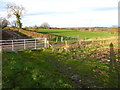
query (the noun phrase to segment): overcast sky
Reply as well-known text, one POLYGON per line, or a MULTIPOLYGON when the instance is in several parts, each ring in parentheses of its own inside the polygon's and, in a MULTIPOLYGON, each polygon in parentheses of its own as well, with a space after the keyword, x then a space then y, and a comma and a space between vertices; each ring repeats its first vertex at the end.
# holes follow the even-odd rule
MULTIPOLYGON (((93 27, 97 26, 102 27, 109 27, 113 25, 117 25, 118 23, 118 1, 120 0, 0 0, 0 17, 6 17, 6 14, 7 10, 5 9, 5 5, 8 3, 14 3, 18 5, 21 5, 25 7, 27 11, 26 14, 23 15, 22 20, 23 26, 33 26, 35 25, 40 26, 43 22, 47 22, 49 23, 51 27, 93 27)), ((14 18, 14 16, 13 18, 7 20, 11 21, 16 19, 14 18)))

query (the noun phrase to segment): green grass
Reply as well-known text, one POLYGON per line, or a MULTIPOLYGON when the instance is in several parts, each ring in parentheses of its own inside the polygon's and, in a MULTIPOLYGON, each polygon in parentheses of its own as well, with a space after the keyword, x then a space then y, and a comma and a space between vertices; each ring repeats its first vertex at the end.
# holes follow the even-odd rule
POLYGON ((55 55, 50 52, 49 50, 43 51, 40 50, 38 51, 25 50, 20 52, 18 53, 20 54, 12 53, 3 53, 3 86, 5 88, 69 88, 76 87, 72 83, 68 78, 60 73, 59 72, 57 67, 52 63, 50 62, 54 62, 57 59, 55 55))
POLYGON ((86 37, 87 38, 96 38, 103 37, 107 37, 116 36, 112 34, 111 34, 96 32, 82 31, 68 30, 52 29, 40 29, 36 30, 37 32, 45 34, 49 34, 53 35, 66 37, 77 38, 81 38, 82 39, 86 37))
MULTIPOLYGON (((69 51, 71 52, 59 51, 60 50, 58 49, 55 50, 59 50, 53 53, 51 49, 40 49, 32 51, 31 50, 27 50, 19 51, 18 53, 10 52, 3 53, 3 87, 8 88, 75 88, 78 86, 73 82, 77 79, 77 84, 80 85, 82 87, 92 87, 90 88, 101 87, 108 88, 113 87, 113 88, 117 87, 118 84, 117 81, 118 80, 116 76, 117 74, 117 72, 114 68, 111 72, 109 68, 111 67, 108 63, 108 62, 100 60, 97 60, 97 57, 90 57, 90 55, 93 55, 97 53, 97 49, 102 47, 100 46, 94 46, 96 47, 91 47, 81 48, 74 50, 69 51), (72 75, 77 75, 77 78, 71 79, 72 75), (79 80, 81 81, 79 82, 78 82, 79 80)), ((106 58, 109 57, 109 54, 110 53, 106 52, 108 55, 106 58)))

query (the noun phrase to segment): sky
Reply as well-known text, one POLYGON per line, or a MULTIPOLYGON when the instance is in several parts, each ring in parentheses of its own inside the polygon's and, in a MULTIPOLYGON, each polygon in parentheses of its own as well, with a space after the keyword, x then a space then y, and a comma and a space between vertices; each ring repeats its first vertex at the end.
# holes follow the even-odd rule
MULTIPOLYGON (((17 5, 21 5, 26 8, 26 12, 22 17, 22 22, 24 27, 27 26, 35 26, 35 25, 39 26, 43 23, 46 22, 52 27, 110 27, 114 25, 118 25, 118 4, 119 0, 0 0, 0 17, 4 17, 7 18, 7 10, 5 7, 7 3, 14 3, 17 5)), ((10 22, 16 19, 13 17, 8 19, 10 22)))

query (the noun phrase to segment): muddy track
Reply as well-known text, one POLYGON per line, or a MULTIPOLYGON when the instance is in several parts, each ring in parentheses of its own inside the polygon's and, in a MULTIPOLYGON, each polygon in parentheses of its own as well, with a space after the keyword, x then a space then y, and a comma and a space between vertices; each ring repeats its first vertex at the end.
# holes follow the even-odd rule
POLYGON ((27 39, 27 37, 25 36, 23 36, 19 34, 9 30, 3 30, 2 33, 2 39, 5 40, 18 39, 27 39))

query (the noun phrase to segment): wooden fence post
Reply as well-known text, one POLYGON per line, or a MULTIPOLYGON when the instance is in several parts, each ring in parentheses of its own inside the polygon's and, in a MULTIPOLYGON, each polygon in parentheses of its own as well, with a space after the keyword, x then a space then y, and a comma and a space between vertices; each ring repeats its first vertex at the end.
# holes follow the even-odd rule
POLYGON ((58 37, 56 37, 56 43, 58 41, 58 37))
MULTIPOLYGON (((120 65, 116 63, 115 55, 114 52, 114 48, 112 43, 110 43, 110 61, 111 59, 110 64, 112 66, 109 67, 110 71, 110 73, 114 73, 113 72, 113 70, 117 70, 118 74, 117 78, 115 79, 118 79, 118 89, 120 86, 120 79, 119 81, 120 77, 120 73, 118 68, 119 66, 120 65)), ((112 82, 111 78, 113 78, 115 77, 111 74, 110 75, 110 82, 112 82)))
POLYGON ((68 47, 67 41, 65 41, 65 49, 66 47, 65 51, 68 51, 67 45, 68 47))
POLYGON ((61 42, 63 42, 63 37, 61 37, 61 42))
POLYGON ((49 41, 47 39, 47 44, 49 48, 49 41))
POLYGON ((65 46, 67 46, 67 41, 65 41, 65 46))
POLYGON ((110 43, 110 58, 111 62, 110 60, 111 65, 115 64, 116 61, 115 61, 114 48, 112 43, 110 43))

